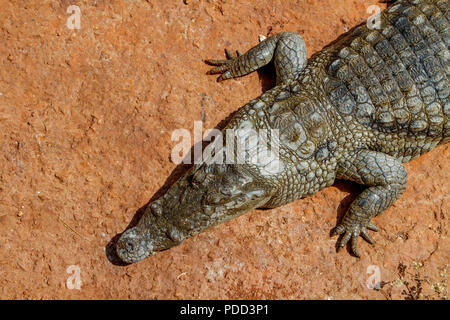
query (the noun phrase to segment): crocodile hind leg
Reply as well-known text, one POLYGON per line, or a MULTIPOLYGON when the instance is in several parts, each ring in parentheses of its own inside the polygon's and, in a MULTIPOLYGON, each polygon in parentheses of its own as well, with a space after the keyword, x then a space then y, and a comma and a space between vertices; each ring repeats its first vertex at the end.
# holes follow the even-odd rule
POLYGON ((370 222, 371 218, 380 214, 388 208, 399 198, 406 188, 407 174, 405 169, 401 162, 394 158, 384 153, 366 150, 359 150, 357 153, 345 160, 338 166, 337 173, 337 178, 353 181, 368 186, 351 204, 341 222, 334 230, 332 234, 343 234, 342 238, 338 242, 338 249, 342 248, 351 238, 351 245, 353 253, 359 257, 359 253, 357 249, 357 241, 359 234, 370 243, 374 243, 366 229, 377 231, 377 227, 370 222))
POLYGON ((210 59, 205 62, 216 67, 208 71, 208 74, 221 74, 218 78, 219 81, 246 75, 264 66, 273 61, 275 68, 277 77, 276 81, 277 85, 291 79, 295 79, 305 67, 307 63, 307 58, 306 47, 303 39, 299 34, 292 32, 282 32, 268 38, 263 41, 243 54, 238 53, 236 57, 233 56, 226 50, 227 60, 216 60, 210 59))

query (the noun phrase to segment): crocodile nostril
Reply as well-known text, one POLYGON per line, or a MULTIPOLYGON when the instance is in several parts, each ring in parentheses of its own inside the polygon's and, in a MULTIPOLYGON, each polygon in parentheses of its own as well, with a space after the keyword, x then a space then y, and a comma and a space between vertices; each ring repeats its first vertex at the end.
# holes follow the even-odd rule
POLYGON ((133 242, 129 240, 130 241, 126 241, 124 245, 126 250, 129 251, 129 252, 134 250, 134 246, 135 247, 133 242))

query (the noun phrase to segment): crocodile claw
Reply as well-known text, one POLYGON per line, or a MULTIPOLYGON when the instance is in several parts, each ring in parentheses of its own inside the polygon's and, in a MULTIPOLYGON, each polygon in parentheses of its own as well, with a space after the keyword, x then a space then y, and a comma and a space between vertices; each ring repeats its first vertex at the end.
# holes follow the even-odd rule
POLYGON ((354 255, 359 258, 360 254, 357 248, 357 241, 359 236, 362 236, 365 240, 371 244, 375 242, 369 234, 368 235, 367 229, 375 231, 378 231, 378 229, 373 223, 369 222, 363 225, 360 223, 351 224, 351 225, 340 224, 332 231, 332 236, 337 235, 343 235, 341 239, 337 243, 337 249, 338 251, 346 245, 349 240, 351 240, 351 248, 354 255))
POLYGON ((237 58, 243 54, 239 51, 236 51, 236 55, 234 55, 227 49, 225 49, 225 55, 227 59, 223 60, 224 59, 208 59, 204 61, 206 63, 210 65, 215 66, 215 68, 210 69, 207 73, 208 75, 219 74, 221 75, 217 78, 218 83, 219 82, 228 79, 232 78, 233 77, 231 73, 232 62, 237 58))

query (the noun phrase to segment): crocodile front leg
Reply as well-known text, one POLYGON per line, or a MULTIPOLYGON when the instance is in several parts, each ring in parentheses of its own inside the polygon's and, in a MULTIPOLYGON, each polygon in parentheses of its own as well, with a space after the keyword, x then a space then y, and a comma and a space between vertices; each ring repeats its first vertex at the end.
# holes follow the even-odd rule
POLYGON ((351 238, 351 245, 353 253, 359 257, 359 253, 357 249, 357 240, 359 235, 363 236, 369 243, 374 243, 366 229, 377 231, 377 227, 370 222, 371 218, 380 214, 393 204, 402 194, 406 190, 407 175, 406 171, 402 163, 396 159, 384 153, 366 150, 359 150, 339 165, 337 171, 337 178, 353 181, 368 186, 352 203, 349 209, 338 226, 334 230, 333 234, 343 234, 343 236, 338 242, 338 248, 342 248, 351 238))
POLYGON ((299 34, 292 32, 282 32, 266 39, 242 55, 239 52, 235 58, 226 50, 227 60, 216 60, 210 59, 205 61, 206 63, 217 66, 209 71, 208 74, 220 74, 218 81, 239 77, 250 73, 264 66, 273 61, 275 67, 277 79, 277 85, 291 79, 295 79, 305 67, 307 63, 307 56, 306 47, 303 39, 299 34))

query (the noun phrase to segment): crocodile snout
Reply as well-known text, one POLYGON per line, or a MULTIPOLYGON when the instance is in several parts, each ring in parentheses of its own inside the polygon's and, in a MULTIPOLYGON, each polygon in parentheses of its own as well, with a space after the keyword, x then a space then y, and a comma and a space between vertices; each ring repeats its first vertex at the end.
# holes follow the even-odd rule
POLYGON ((152 241, 144 236, 143 232, 142 234, 136 227, 125 231, 119 239, 116 246, 116 251, 119 257, 125 262, 130 263, 134 263, 140 261, 144 259, 153 253, 153 248, 152 241))

